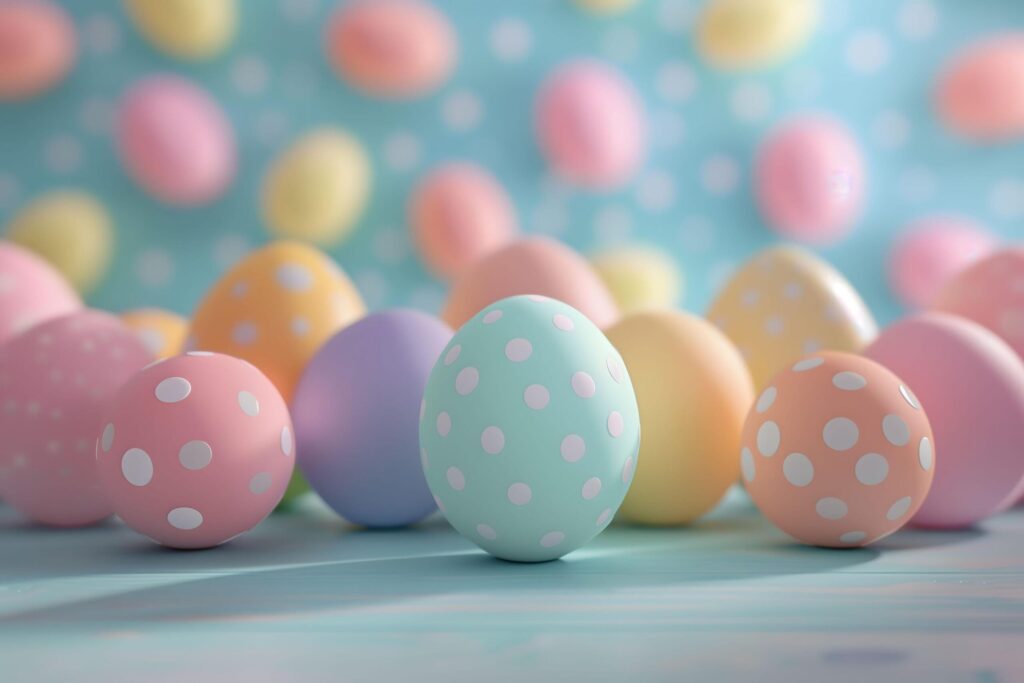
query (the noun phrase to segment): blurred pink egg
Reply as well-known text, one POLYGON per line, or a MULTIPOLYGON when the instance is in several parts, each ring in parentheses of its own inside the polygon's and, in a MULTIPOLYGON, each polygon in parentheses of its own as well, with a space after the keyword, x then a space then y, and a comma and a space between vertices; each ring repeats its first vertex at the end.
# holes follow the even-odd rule
POLYGON ((955 56, 939 75, 936 91, 936 105, 940 116, 948 127, 965 137, 992 142, 1014 138, 1024 134, 1024 33, 1006 33, 987 38, 972 44, 955 56))
POLYGON ((234 177, 236 162, 235 134, 220 107, 205 91, 183 78, 173 75, 158 75, 148 77, 130 88, 120 104, 117 125, 117 144, 121 158, 128 172, 139 185, 154 197, 170 204, 190 206, 208 203, 223 193, 234 177))
POLYGON ((0 100, 18 100, 30 98, 52 87, 66 76, 73 65, 76 56, 77 42, 73 24, 63 9, 49 0, 4 0, 0 5, 0 100))
POLYGON ((78 310, 82 305, 79 295, 54 268, 33 253, 9 242, 0 242, 0 343, 42 321, 78 310))
POLYGON ((578 60, 559 67, 547 79, 540 91, 536 107, 536 126, 542 151, 555 171, 570 181, 584 187, 597 190, 613 189, 629 182, 646 155, 647 131, 642 102, 627 77, 612 67, 593 60, 578 60))
POLYGON ((365 92, 379 97, 401 99, 417 97, 434 89, 448 77, 455 64, 457 53, 456 36, 446 17, 431 4, 418 0, 355 0, 341 5, 329 21, 325 37, 327 58, 339 76, 365 92))
POLYGON ((166 546, 178 548, 204 548, 219 545, 259 524, 281 500, 294 469, 294 446, 292 426, 286 404, 269 379, 249 363, 232 357, 208 352, 191 352, 149 366, 125 383, 112 400, 100 423, 97 456, 99 481, 116 514, 131 528, 166 546))
POLYGON ((883 330, 864 354, 899 375, 913 393, 904 396, 911 405, 919 400, 929 418, 934 434, 934 443, 921 443, 919 453, 922 464, 935 462, 933 488, 911 522, 919 526, 939 528, 966 528, 1010 507, 1024 491, 1024 363, 1002 340, 986 329, 966 319, 942 313, 925 313, 904 319, 883 330))
POLYGON ((813 244, 830 244, 842 238, 852 227, 860 213, 866 182, 862 156, 856 141, 848 130, 838 122, 822 116, 802 116, 785 122, 769 134, 758 150, 755 169, 757 201, 764 218, 777 233, 791 239, 813 244))
POLYGON ((903 305, 910 309, 925 308, 931 304, 945 283, 969 265, 989 254, 997 245, 997 239, 972 221, 963 218, 935 216, 922 219, 911 224, 895 242, 890 253, 888 272, 890 286, 903 305))
POLYGON ((108 400, 130 376, 151 361, 151 356, 134 334, 114 316, 96 310, 84 310, 41 323, 0 347, 0 397, 0 496, 23 515, 36 523, 71 527, 92 524, 112 514, 111 505, 100 490, 94 461, 97 427, 108 400))
POLYGON ((604 328, 614 323, 619 317, 619 312, 611 294, 603 282, 585 259, 578 253, 561 243, 545 237, 532 237, 515 241, 475 262, 458 277, 453 284, 441 318, 456 330, 482 309, 493 302, 515 295, 541 295, 559 300, 570 305, 585 315, 599 327, 604 328))
POLYGON ((424 178, 414 192, 410 208, 410 220, 422 259, 430 271, 444 279, 450 279, 477 259, 510 241, 518 230, 514 207, 502 185, 484 168, 468 162, 452 162, 436 168, 424 178))

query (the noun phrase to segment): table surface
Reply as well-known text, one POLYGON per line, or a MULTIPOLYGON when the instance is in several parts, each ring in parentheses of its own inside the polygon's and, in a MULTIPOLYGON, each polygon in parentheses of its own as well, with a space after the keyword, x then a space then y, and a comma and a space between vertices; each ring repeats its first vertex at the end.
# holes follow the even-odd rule
POLYGON ((1010 683, 1024 680, 1024 508, 994 518, 976 530, 957 532, 903 531, 867 549, 827 550, 797 546, 762 520, 737 491, 712 516, 689 528, 665 530, 613 526, 591 544, 560 561, 537 565, 512 564, 489 558, 437 519, 411 529, 384 532, 353 529, 313 506, 274 515, 253 532, 215 550, 185 552, 162 549, 115 522, 76 532, 28 526, 0 505, 0 682, 170 681, 209 682, 543 680, 620 681, 865 681, 1010 683))

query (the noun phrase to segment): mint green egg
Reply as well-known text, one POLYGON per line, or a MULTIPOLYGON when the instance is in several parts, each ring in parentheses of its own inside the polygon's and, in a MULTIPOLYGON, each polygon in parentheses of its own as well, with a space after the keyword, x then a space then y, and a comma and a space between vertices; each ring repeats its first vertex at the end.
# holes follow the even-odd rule
POLYGON ((492 555, 508 560, 530 562, 554 560, 584 545, 609 524, 628 491, 635 468, 641 432, 636 397, 622 358, 601 331, 580 312, 557 300, 539 296, 517 296, 498 301, 480 312, 457 332, 434 366, 426 387, 420 425, 420 439, 425 476, 440 510, 456 530, 492 555))

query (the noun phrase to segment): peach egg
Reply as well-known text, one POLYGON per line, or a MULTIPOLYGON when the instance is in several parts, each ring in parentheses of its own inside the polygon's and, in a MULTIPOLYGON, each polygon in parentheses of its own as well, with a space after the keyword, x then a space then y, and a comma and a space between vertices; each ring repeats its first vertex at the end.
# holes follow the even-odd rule
POLYGON ((733 70, 770 68, 799 50, 806 42, 817 22, 819 11, 817 0, 711 0, 705 4, 696 26, 698 50, 705 60, 716 67, 733 70))
POLYGON ((70 313, 81 308, 82 303, 78 295, 55 269, 32 252, 11 243, 0 241, 0 344, 16 335, 45 320, 70 313))
POLYGON ((179 355, 183 350, 189 327, 189 322, 181 316, 166 310, 154 308, 144 308, 125 312, 120 315, 121 321, 132 330, 154 358, 160 360, 179 355))
POLYGON ((939 116, 949 128, 965 137, 982 141, 997 142, 1018 137, 1024 133, 1024 32, 998 34, 974 43, 955 56, 939 75, 935 96, 939 116))
POLYGON ((780 529, 803 543, 829 547, 848 547, 868 545, 898 530, 907 523, 926 499, 935 470, 934 440, 928 418, 909 386, 882 365, 848 353, 822 352, 804 358, 776 373, 751 408, 743 430, 740 464, 746 488, 759 510, 780 529))
POLYGON ((48 0, 8 0, 0 3, 0 101, 29 99, 51 88, 64 78, 73 66, 77 50, 77 41, 72 21, 60 6, 48 0))

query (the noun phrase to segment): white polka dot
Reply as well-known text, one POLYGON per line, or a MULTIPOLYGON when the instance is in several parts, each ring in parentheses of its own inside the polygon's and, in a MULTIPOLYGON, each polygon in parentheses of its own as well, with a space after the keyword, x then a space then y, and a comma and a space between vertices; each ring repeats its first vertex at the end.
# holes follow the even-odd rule
POLYGON ((773 421, 765 421, 758 430, 756 438, 758 451, 765 457, 771 457, 776 453, 779 447, 781 435, 780 430, 777 423, 773 421))
POLYGON ((537 410, 544 408, 549 404, 550 396, 548 389, 542 385, 538 384, 532 384, 527 387, 524 392, 524 401, 526 405, 532 409, 537 410))
POLYGON ((772 106, 772 91, 766 84, 755 82, 747 82, 739 84, 733 91, 730 98, 730 106, 734 117, 740 122, 751 123, 762 120, 770 113, 772 106))
POLYGON ((176 403, 183 400, 189 396, 192 388, 190 382, 184 378, 180 377, 172 377, 163 380, 156 386, 155 393, 157 399, 164 403, 176 403))
POLYGON ((452 421, 450 415, 446 412, 440 412, 436 419, 436 430, 441 437, 447 437, 452 427, 452 421))
POLYGON ((206 442, 199 440, 193 440, 185 444, 180 448, 178 456, 180 462, 183 467, 189 470, 201 470, 210 464, 213 455, 211 446, 206 442))
POLYGON ((622 365, 616 358, 609 356, 607 359, 606 363, 609 374, 616 383, 621 384, 624 379, 624 373, 622 365))
POLYGON ((909 511, 912 501, 911 497, 907 496, 897 500, 891 505, 886 514, 886 518, 891 521, 897 520, 904 516, 909 511))
POLYGON ((612 411, 607 418, 607 430, 612 437, 619 437, 622 433, 624 429, 624 419, 620 412, 616 411, 612 411))
POLYGON ((257 417, 260 411, 260 406, 256 397, 251 393, 247 391, 242 391, 238 393, 237 398, 239 406, 244 413, 251 417, 257 417))
POLYGON ((193 530, 201 526, 204 520, 202 515, 198 510, 188 507, 179 507, 170 511, 167 516, 168 523, 173 527, 180 530, 193 530))
POLYGON ((884 417, 882 423, 883 432, 887 440, 892 444, 896 446, 903 446, 910 442, 910 431, 908 426, 904 420, 899 416, 894 414, 889 414, 884 417))
POLYGON ((232 331, 232 338, 235 343, 243 346, 252 344, 256 341, 258 334, 257 328, 253 323, 247 322, 243 322, 235 325, 232 331))
POLYGON ((789 483, 795 486, 802 487, 809 485, 813 481, 814 473, 813 464, 807 456, 801 453, 790 453, 783 462, 783 472, 785 477, 789 483))
POLYGON ((506 344, 505 351, 505 355, 510 361, 517 362, 521 362, 526 360, 532 355, 532 345, 528 340, 521 338, 516 338, 511 340, 506 344))
POLYGON ((465 487, 466 481, 463 473, 458 467, 449 467, 446 472, 446 478, 451 488, 457 491, 462 491, 465 487))
POLYGON ((770 386, 760 396, 756 404, 756 411, 759 413, 763 413, 772 407, 777 397, 777 390, 774 386, 770 386))
POLYGON ((477 386, 479 381, 479 371, 474 367, 466 367, 458 372, 455 382, 455 388, 458 394, 465 396, 473 392, 477 386))
POLYGON ((139 340, 146 348, 151 355, 156 356, 163 348, 165 344, 165 340, 163 335, 159 330, 148 328, 144 328, 136 331, 136 335, 139 340))
POLYGON ((861 375, 857 373, 846 371, 842 371, 833 376, 832 381, 833 385, 837 388, 846 391, 855 391, 864 388, 867 384, 867 380, 861 375))
POLYGON ((869 453, 859 458, 855 466, 855 472, 857 480, 861 483, 867 485, 876 485, 881 483, 887 478, 889 470, 889 464, 885 457, 877 453, 869 453))
POLYGON ((461 345, 457 344, 450 348, 445 356, 444 363, 447 366, 451 366, 458 358, 461 352, 461 345))
POLYGON ((844 518, 848 512, 848 506, 843 500, 833 497, 826 497, 818 500, 816 504, 816 511, 819 516, 825 519, 832 520, 836 520, 844 518))
POLYGON ((272 483, 272 478, 270 474, 266 472, 256 473, 250 480, 249 485, 250 492, 256 495, 264 493, 269 489, 272 483))
POLYGON ((858 543, 862 541, 866 538, 866 533, 862 531, 851 531, 843 534, 839 537, 840 542, 845 543, 858 543))
POLYGON ((931 469, 933 461, 933 451, 931 442, 928 437, 923 437, 920 442, 919 447, 919 462, 922 468, 927 471, 927 470, 931 469))
POLYGON ((503 315, 503 311, 495 309, 497 310, 492 310, 485 314, 482 320, 484 324, 490 325, 496 322, 501 319, 503 315))
POLYGON ((802 293, 802 289, 799 283, 795 282, 788 282, 783 288, 783 294, 788 299, 794 300, 799 298, 802 293))
POLYGON ((290 327, 293 334, 300 337, 306 336, 310 330, 310 323, 305 317, 296 317, 291 320, 290 327))
POLYGON ((621 475, 622 482, 627 484, 630 482, 633 475, 635 462, 633 457, 628 457, 624 463, 621 475))
POLYGON ((314 278, 312 272, 304 266, 297 264, 283 264, 276 269, 276 279, 281 286, 290 291, 300 292, 310 289, 313 285, 314 278))
POLYGON ((671 207, 675 200, 677 191, 675 181, 672 175, 665 171, 656 170, 644 173, 637 182, 636 189, 636 200, 639 206, 645 210, 654 213, 664 211, 671 207))
POLYGON ((503 431, 499 428, 495 426, 489 426, 482 431, 481 438, 481 444, 484 451, 489 454, 494 455, 501 453, 505 445, 505 437, 503 431))
POLYGON ((901 32, 908 40, 923 40, 934 34, 938 21, 938 12, 930 0, 908 0, 901 8, 898 15, 898 25, 901 32))
POLYGON ((442 119, 450 130, 461 132, 469 131, 477 126, 483 117, 483 104, 479 97, 473 93, 465 90, 461 90, 452 93, 445 98, 442 103, 442 119))
POLYGON ((803 372, 818 367, 824 363, 824 359, 820 357, 814 357, 810 358, 804 359, 795 364, 792 369, 796 372, 803 372))
POLYGON ((563 542, 565 538, 565 533, 558 531, 553 531, 545 534, 540 540, 540 545, 546 548, 551 548, 563 542))
POLYGON ((521 482, 510 485, 507 491, 507 497, 509 501, 515 505, 520 506, 528 504, 532 498, 532 490, 527 484, 521 482))
POLYGON ((570 434, 563 438, 560 447, 560 452, 563 459, 568 462, 576 462, 585 456, 586 446, 584 439, 580 436, 576 434, 570 434))
POLYGON ((740 167, 736 160, 726 155, 719 154, 708 158, 701 167, 700 172, 702 185, 709 194, 721 196, 728 194, 735 190, 739 183, 740 175, 740 167))
POLYGON ((609 508, 605 508, 599 515, 595 523, 597 527, 602 527, 606 525, 610 520, 612 515, 612 510, 609 508))
POLYGON ((519 18, 509 17, 499 20, 491 30, 490 39, 490 47, 495 56, 501 61, 508 63, 519 62, 526 58, 530 51, 532 44, 532 34, 529 23, 519 18))
POLYGON ((600 492, 602 487, 602 483, 600 479, 596 477, 592 477, 585 482, 582 488, 582 497, 586 500, 590 500, 597 496, 600 492))
POLYGON ((109 452, 112 446, 115 436, 115 427, 112 423, 108 423, 104 428, 101 439, 101 448, 103 452, 109 452))
POLYGON ((291 456, 293 449, 293 441, 291 431, 288 426, 284 426, 281 431, 280 438, 280 446, 284 455, 291 456))
POLYGON ((899 392, 907 403, 916 410, 920 410, 920 404, 916 396, 911 392, 909 388, 901 384, 899 388, 899 392))
POLYGON ((689 99, 696 90, 698 81, 695 69, 688 63, 681 61, 671 61, 662 65, 657 72, 655 86, 658 93, 666 101, 679 103, 689 99))
POLYGON ((493 540, 497 538, 497 534, 495 530, 490 526, 485 524, 479 524, 476 526, 476 530, 479 535, 485 539, 489 540, 493 540))
POLYGON ((594 396, 596 392, 596 384, 593 378, 585 372, 580 371, 573 374, 571 380, 571 384, 574 392, 581 398, 590 398, 594 396))
POLYGON ((753 455, 749 448, 744 447, 741 452, 741 469, 744 479, 748 482, 753 481, 756 473, 756 468, 753 455))
POLYGON ((144 450, 136 448, 131 448, 125 452, 122 458, 121 467, 124 478, 131 484, 138 487, 145 486, 151 482, 154 472, 153 464, 149 455, 144 450))
POLYGON ((748 308, 756 306, 760 299, 760 293, 754 289, 750 289, 743 292, 741 296, 741 303, 748 308))
POLYGON ((859 429, 853 420, 843 417, 829 419, 823 430, 823 440, 828 447, 838 451, 845 451, 855 446, 859 439, 859 429))
POLYGON ((782 318, 778 316, 771 316, 765 322, 765 331, 772 336, 778 336, 783 332, 784 326, 782 318))
POLYGON ((574 323, 569 317, 563 314, 555 314, 553 317, 553 323, 555 327, 563 331, 572 331, 574 328, 574 323))
POLYGON ((888 63, 890 55, 890 48, 888 40, 881 32, 874 30, 863 30, 856 33, 848 40, 845 50, 845 57, 847 65, 856 73, 869 74, 877 72, 888 63))

